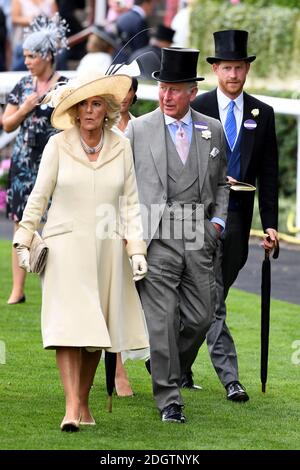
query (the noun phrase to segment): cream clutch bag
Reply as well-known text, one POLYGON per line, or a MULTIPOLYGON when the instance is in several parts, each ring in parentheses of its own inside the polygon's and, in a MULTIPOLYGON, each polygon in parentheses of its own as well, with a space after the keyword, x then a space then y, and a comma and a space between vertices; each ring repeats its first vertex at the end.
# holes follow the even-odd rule
POLYGON ((47 259, 49 249, 44 241, 40 235, 37 231, 35 231, 32 240, 31 245, 29 250, 30 256, 29 262, 30 264, 30 268, 31 272, 36 273, 40 275, 44 271, 47 259))

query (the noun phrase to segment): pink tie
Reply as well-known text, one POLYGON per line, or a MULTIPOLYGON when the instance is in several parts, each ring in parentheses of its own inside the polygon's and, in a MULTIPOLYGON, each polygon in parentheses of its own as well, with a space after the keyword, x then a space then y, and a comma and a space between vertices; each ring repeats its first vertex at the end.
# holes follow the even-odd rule
POLYGON ((189 150, 189 142, 188 137, 185 131, 181 122, 182 121, 176 121, 175 124, 176 124, 178 128, 176 132, 175 139, 175 143, 176 149, 178 153, 183 164, 185 164, 188 156, 189 150))

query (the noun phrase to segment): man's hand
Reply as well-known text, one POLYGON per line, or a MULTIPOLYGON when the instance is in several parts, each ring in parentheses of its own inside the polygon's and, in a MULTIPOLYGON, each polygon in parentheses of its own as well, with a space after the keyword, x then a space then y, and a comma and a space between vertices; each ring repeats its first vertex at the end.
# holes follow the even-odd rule
POLYGON ((19 267, 23 268, 24 269, 28 272, 30 272, 30 266, 29 261, 30 257, 29 250, 26 246, 22 245, 17 245, 16 248, 18 260, 19 267))
POLYGON ((132 255, 131 259, 132 263, 133 279, 135 282, 140 280, 143 279, 147 272, 147 263, 144 255, 132 255))
POLYGON ((227 176, 227 183, 231 184, 229 185, 235 185, 233 184, 237 183, 237 180, 234 178, 230 176, 227 176))
POLYGON ((213 222, 213 224, 216 230, 220 233, 222 233, 223 228, 220 224, 213 222))
POLYGON ((270 252, 278 245, 279 241, 278 237, 278 233, 275 229, 269 228, 267 230, 266 228, 266 233, 264 234, 264 238, 262 244, 261 242, 261 246, 265 249, 263 250, 267 250, 270 252))

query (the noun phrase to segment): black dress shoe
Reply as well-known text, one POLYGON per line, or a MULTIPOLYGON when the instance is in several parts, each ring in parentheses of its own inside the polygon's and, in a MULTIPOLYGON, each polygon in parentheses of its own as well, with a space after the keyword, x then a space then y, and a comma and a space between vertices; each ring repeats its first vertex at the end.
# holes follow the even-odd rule
POLYGON ((12 302, 7 302, 8 305, 13 305, 23 303, 26 301, 26 298, 24 294, 18 301, 12 302))
POLYGON ((185 388, 193 390, 200 390, 203 388, 199 385, 194 384, 193 375, 192 371, 188 371, 182 376, 181 383, 181 388, 185 388))
POLYGON ((237 402, 245 402, 249 400, 249 397, 245 389, 241 383, 237 381, 235 381, 230 383, 225 387, 227 392, 227 399, 237 402))
POLYGON ((145 366, 149 374, 151 375, 151 367, 150 358, 145 361, 145 366))
POLYGON ((166 422, 185 423, 186 419, 182 412, 182 406, 174 403, 165 407, 161 412, 161 421, 166 422))

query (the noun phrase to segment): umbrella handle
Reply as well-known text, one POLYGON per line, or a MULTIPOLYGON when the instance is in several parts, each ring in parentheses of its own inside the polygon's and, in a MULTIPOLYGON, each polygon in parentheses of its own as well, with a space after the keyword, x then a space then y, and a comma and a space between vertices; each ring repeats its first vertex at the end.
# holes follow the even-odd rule
POLYGON ((273 254, 273 259, 277 259, 279 256, 280 249, 279 244, 279 240, 275 245, 274 251, 273 254))

